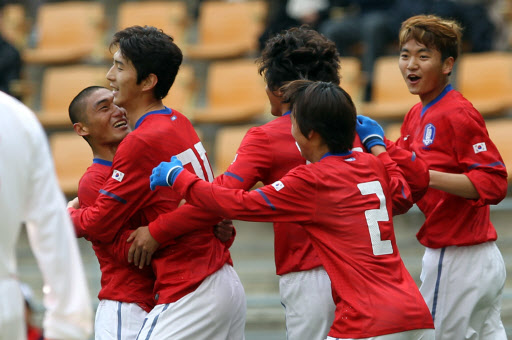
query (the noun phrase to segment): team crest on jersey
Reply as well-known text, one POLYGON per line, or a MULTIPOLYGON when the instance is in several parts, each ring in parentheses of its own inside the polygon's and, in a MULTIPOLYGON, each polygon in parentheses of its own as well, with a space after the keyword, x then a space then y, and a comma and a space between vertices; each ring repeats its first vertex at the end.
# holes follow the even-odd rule
POLYGON ((272 185, 276 191, 279 191, 284 188, 284 184, 280 181, 277 181, 272 184, 272 185))
POLYGON ((125 174, 117 170, 114 170, 113 173, 112 178, 120 182, 123 180, 125 174))
POLYGON ((486 145, 485 142, 481 142, 481 143, 474 144, 473 147, 475 154, 479 153, 480 152, 487 151, 486 145))
POLYGON ((434 125, 432 124, 427 124, 424 130, 423 141, 424 145, 427 146, 431 145, 433 143, 435 136, 436 129, 434 125))

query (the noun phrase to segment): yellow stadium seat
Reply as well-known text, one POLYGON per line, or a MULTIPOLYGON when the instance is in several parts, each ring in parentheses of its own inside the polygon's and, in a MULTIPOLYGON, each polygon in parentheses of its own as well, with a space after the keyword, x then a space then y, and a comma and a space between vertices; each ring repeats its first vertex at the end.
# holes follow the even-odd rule
POLYGON ((247 122, 256 118, 264 113, 268 105, 268 100, 265 90, 265 82, 258 72, 257 67, 253 59, 241 59, 230 61, 218 61, 210 63, 207 74, 206 85, 207 106, 193 110, 192 120, 196 123, 240 123, 247 122))
POLYGON ((119 5, 118 10, 118 21, 117 26, 118 30, 135 25, 143 26, 147 25, 156 27, 172 37, 177 45, 182 48, 186 41, 186 32, 189 21, 186 4, 184 1, 145 1, 143 2, 124 2, 119 5))
POLYGON ((55 132, 50 135, 49 140, 58 180, 62 191, 67 197, 76 196, 78 188, 78 184, 81 177, 92 162, 92 152, 88 144, 84 139, 73 132, 55 132))
POLYGON ((235 126, 227 126, 219 128, 216 133, 214 150, 215 174, 218 175, 224 173, 233 161, 237 150, 240 145, 243 138, 249 129, 255 125, 237 125, 235 126))
POLYGON ((72 1, 68 2, 44 3, 39 7, 36 23, 38 38, 37 47, 24 50, 23 58, 27 63, 48 64, 77 62, 85 59, 104 58, 106 48, 103 40, 106 28, 104 5, 99 2, 87 2, 72 1))
POLYGON ((175 109, 181 113, 182 113, 190 118, 194 100, 196 95, 197 84, 193 68, 188 64, 181 65, 175 81, 168 94, 163 100, 164 105, 170 108, 175 109))
POLYGON ((208 1, 201 4, 198 21, 198 42, 187 46, 185 54, 188 58, 195 59, 213 59, 230 58, 243 56, 256 50, 258 38, 263 29, 267 11, 267 5, 265 1, 254 1, 235 2, 217 1, 208 1))
POLYGON ((511 141, 512 123, 512 118, 496 118, 498 119, 486 120, 486 126, 490 137, 498 149, 502 157, 508 173, 508 181, 510 185, 512 182, 512 145, 511 141))
POLYGON ((71 66, 54 66, 46 68, 43 77, 41 88, 41 110, 37 116, 45 128, 71 127, 71 123, 69 119, 68 111, 69 105, 73 98, 83 89, 89 86, 96 85, 108 87, 109 83, 105 76, 109 68, 103 66, 85 65, 73 65, 71 66))
POLYGON ((355 57, 340 57, 340 63, 341 67, 340 72, 341 80, 340 85, 351 97, 354 103, 359 103, 362 97, 362 93, 364 82, 363 76, 361 70, 361 63, 359 58, 355 57))
POLYGON ((374 119, 402 119, 413 105, 420 101, 419 97, 410 93, 398 67, 398 56, 384 56, 377 59, 375 63, 373 83, 372 100, 361 104, 358 108, 359 113, 370 117, 374 119))
POLYGON ((506 114, 512 106, 512 53, 499 51, 483 53, 471 53, 463 54, 456 71, 457 79, 457 86, 460 91, 473 105, 484 116, 506 114))

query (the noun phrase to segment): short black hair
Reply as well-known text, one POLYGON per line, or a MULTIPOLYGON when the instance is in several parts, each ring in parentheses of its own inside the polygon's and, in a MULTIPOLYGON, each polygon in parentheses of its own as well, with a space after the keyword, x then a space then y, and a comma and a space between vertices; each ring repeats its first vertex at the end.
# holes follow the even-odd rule
POLYGON ((334 153, 341 153, 349 151, 352 148, 355 135, 356 120, 357 116, 356 109, 350 95, 339 86, 335 84, 328 82, 304 80, 297 80, 286 84, 282 88, 284 101, 291 103, 292 113, 302 134, 307 137, 312 130, 320 134, 330 151, 334 153))
POLYGON ((165 33, 160 29, 150 26, 134 26, 123 29, 114 34, 110 47, 118 46, 122 55, 131 61, 137 72, 137 85, 151 74, 156 74, 158 81, 153 91, 155 99, 162 99, 167 95, 169 90, 174 82, 180 66, 183 60, 183 55, 181 50, 174 42, 173 38, 165 33))
POLYGON ((70 121, 74 124, 80 122, 88 122, 85 114, 86 107, 85 106, 85 101, 90 95, 98 90, 103 89, 107 89, 106 87, 100 86, 89 86, 78 93, 75 97, 71 102, 68 109, 70 121))
POLYGON ((278 89, 286 82, 299 79, 307 79, 317 81, 331 82, 338 85, 340 84, 340 78, 339 74, 340 66, 339 54, 334 43, 316 31, 305 25, 286 30, 274 36, 267 41, 261 55, 257 60, 259 73, 263 75, 269 89, 273 91, 278 89))

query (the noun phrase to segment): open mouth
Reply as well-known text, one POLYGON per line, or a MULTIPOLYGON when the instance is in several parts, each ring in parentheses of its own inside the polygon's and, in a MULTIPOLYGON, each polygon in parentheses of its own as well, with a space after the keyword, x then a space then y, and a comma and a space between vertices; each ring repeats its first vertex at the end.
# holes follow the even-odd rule
POLYGON ((127 121, 126 120, 122 120, 117 122, 112 126, 115 128, 119 128, 123 127, 127 125, 127 121))
POLYGON ((420 78, 421 80, 421 78, 415 75, 409 75, 408 78, 411 82, 415 82, 419 80, 420 78))

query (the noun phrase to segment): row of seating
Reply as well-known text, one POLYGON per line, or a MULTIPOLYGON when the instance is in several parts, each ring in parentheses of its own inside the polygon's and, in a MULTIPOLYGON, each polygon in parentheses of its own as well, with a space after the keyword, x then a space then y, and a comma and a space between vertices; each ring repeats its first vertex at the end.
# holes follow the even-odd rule
MULTIPOLYGON (((241 2, 209 1, 201 4, 197 25, 197 42, 189 43, 188 29, 192 26, 185 1, 161 1, 123 2, 118 5, 115 31, 133 25, 150 25, 160 28, 174 38, 179 46, 183 48, 187 59, 214 59, 240 57, 256 50, 258 36, 262 32, 267 14, 267 1, 252 0, 241 2)), ((25 62, 31 64, 56 64, 69 63, 87 60, 102 60, 111 58, 107 48, 112 19, 107 20, 105 6, 102 2, 92 1, 65 1, 67 2, 43 3, 39 8, 35 24, 37 36, 36 47, 27 47, 29 24, 24 20, 25 16, 22 5, 8 5, 4 11, 5 20, 1 27, 3 34, 16 44, 22 51, 22 57, 25 62)))

